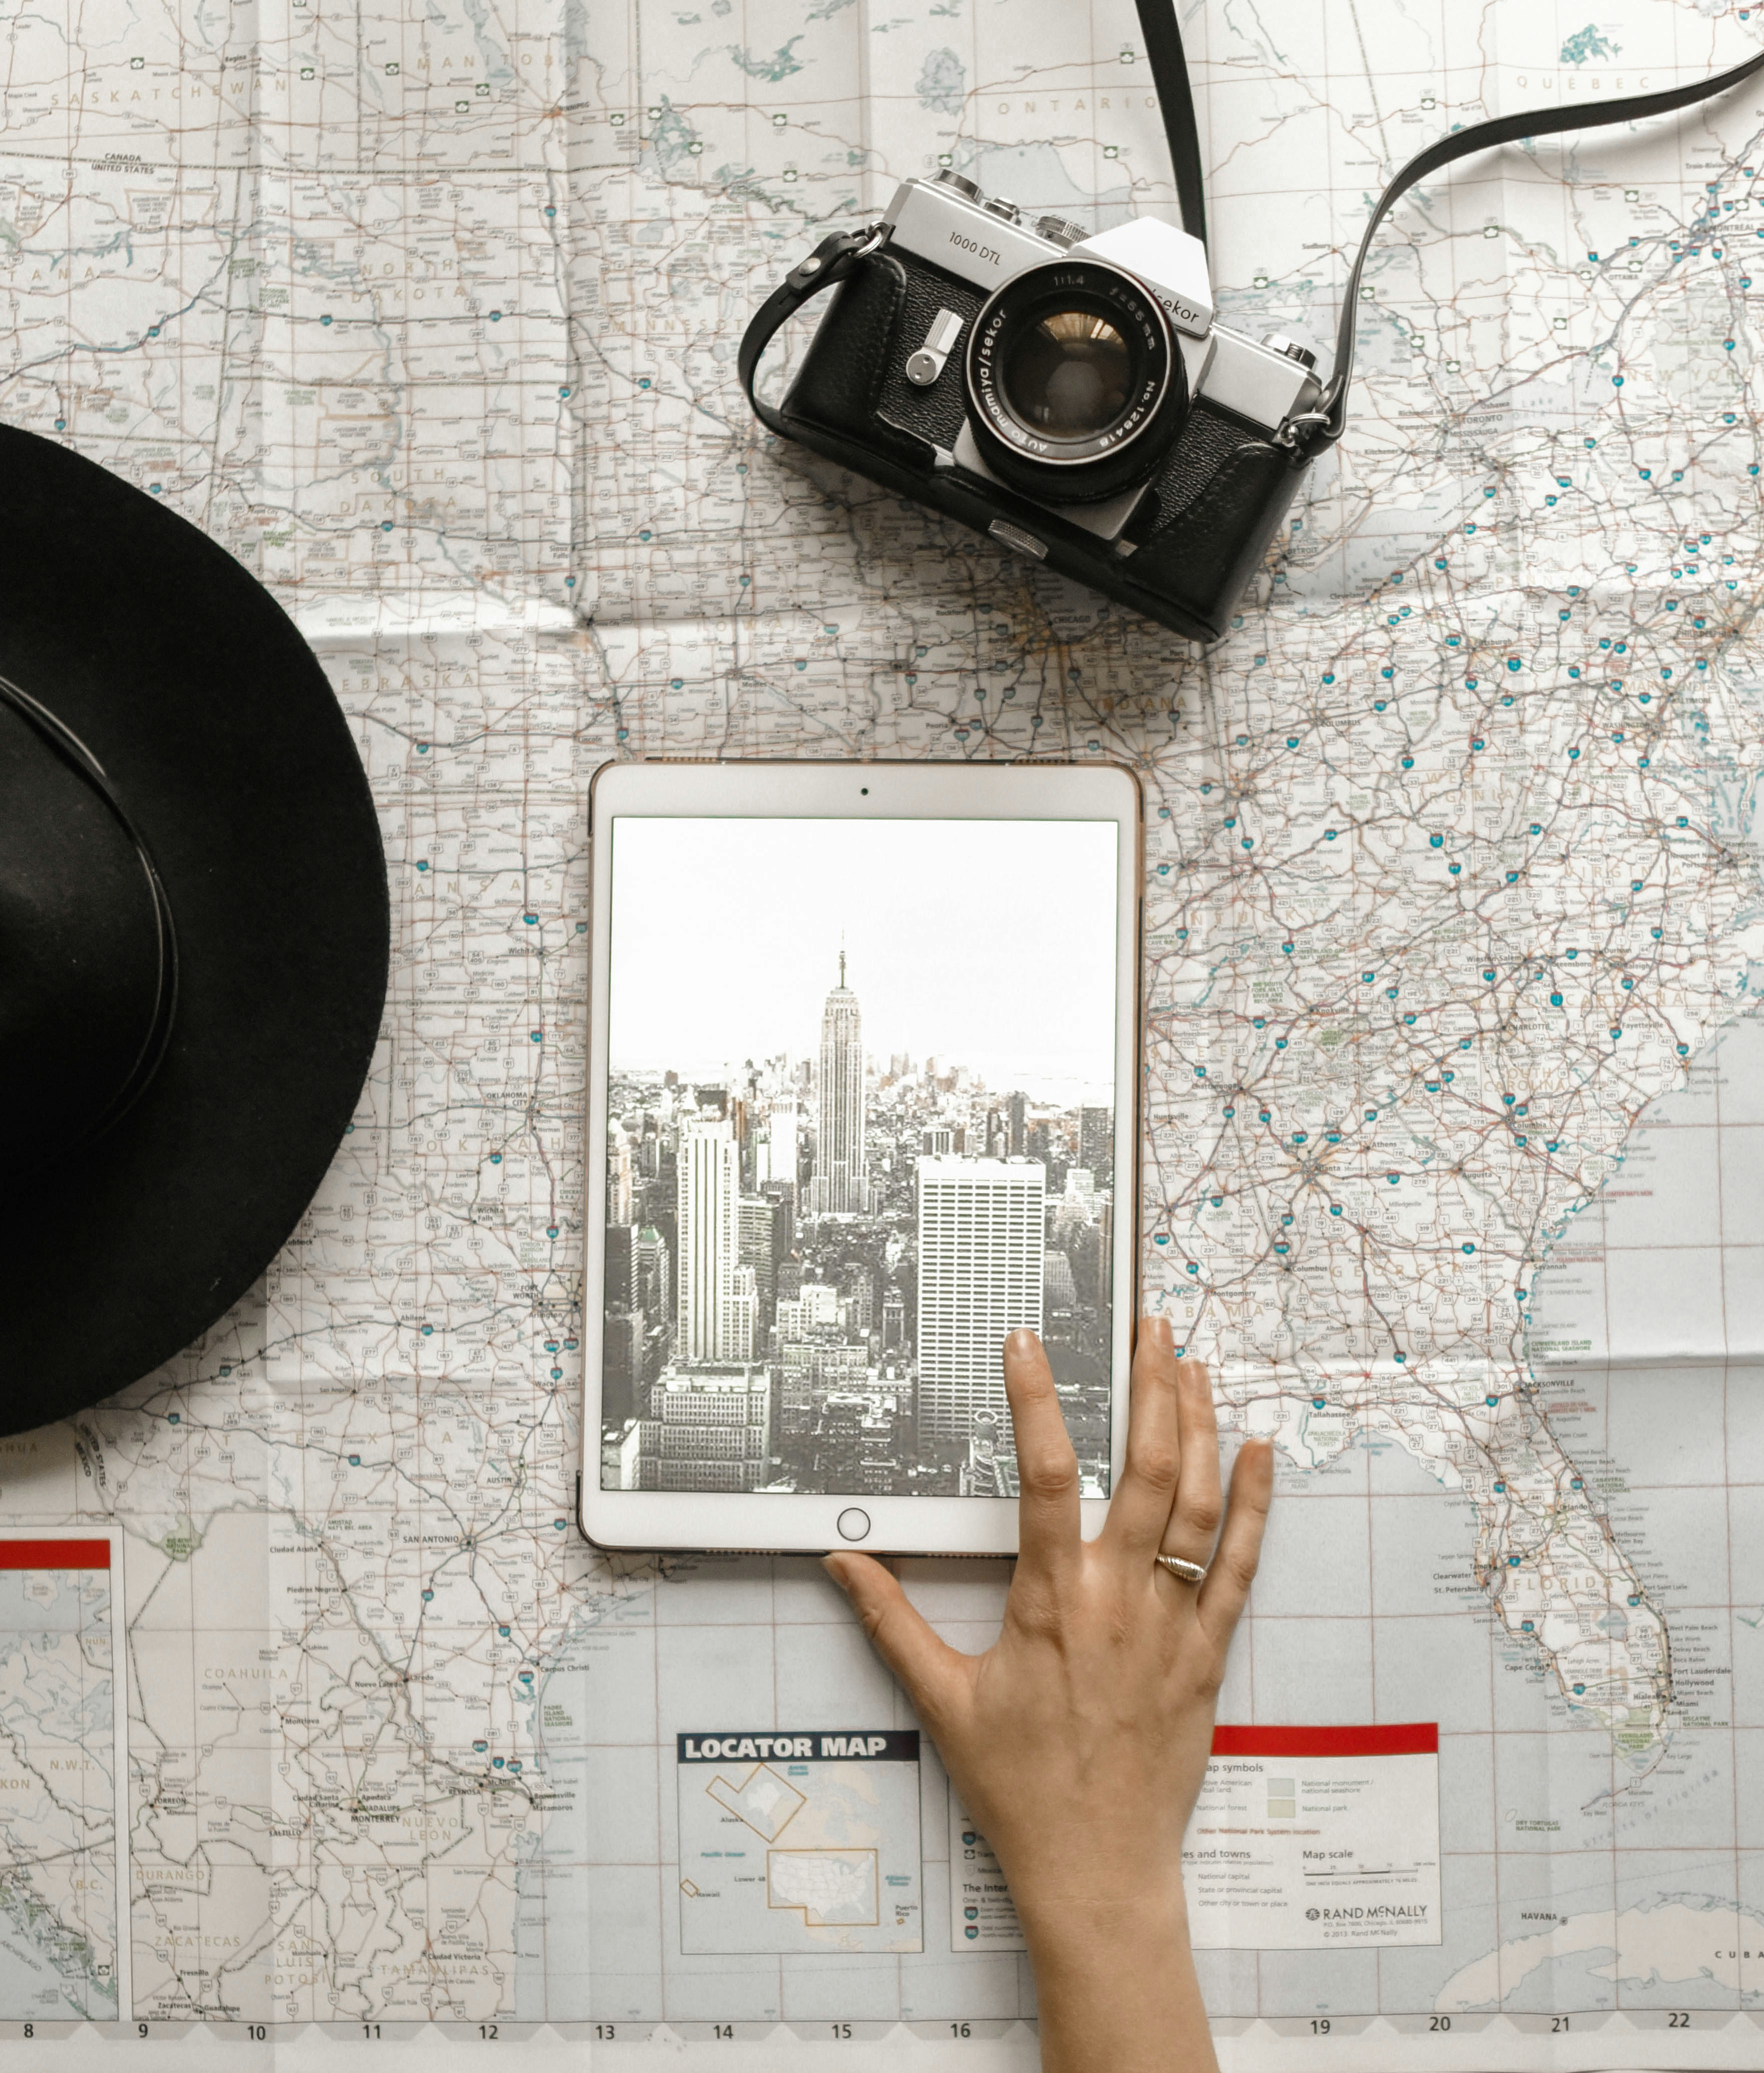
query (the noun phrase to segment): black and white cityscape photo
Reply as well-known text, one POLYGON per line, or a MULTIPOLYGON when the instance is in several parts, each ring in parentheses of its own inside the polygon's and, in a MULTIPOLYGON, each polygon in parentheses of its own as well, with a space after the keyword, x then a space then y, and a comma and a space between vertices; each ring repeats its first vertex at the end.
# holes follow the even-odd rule
POLYGON ((1025 1325, 1043 1337, 1089 1494, 1107 1491, 1114 1152, 1117 833, 1113 823, 619 818, 613 830, 603 1351, 603 1486, 637 1490, 1015 1497, 1017 1475, 1000 1368, 1004 1335, 1025 1325))

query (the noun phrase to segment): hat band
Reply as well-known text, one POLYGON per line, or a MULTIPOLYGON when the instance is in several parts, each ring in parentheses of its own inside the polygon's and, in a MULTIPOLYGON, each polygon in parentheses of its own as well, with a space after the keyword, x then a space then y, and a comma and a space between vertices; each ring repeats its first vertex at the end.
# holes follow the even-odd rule
POLYGON ((95 792, 109 810, 137 853, 150 885, 155 908, 159 966, 154 1008, 145 1035, 130 1069, 97 1116, 74 1142, 87 1144, 116 1125, 142 1096, 156 1074, 168 1048, 178 995, 179 963, 176 933, 171 907, 149 847, 92 751, 54 713, 14 683, 0 676, 0 700, 27 722, 50 748, 95 792))

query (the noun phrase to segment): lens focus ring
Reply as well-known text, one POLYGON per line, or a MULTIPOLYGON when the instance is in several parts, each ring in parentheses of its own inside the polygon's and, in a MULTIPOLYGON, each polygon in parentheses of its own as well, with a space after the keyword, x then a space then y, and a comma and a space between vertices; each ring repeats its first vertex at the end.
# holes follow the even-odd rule
POLYGON ((983 306, 971 329, 966 365, 971 421, 979 451, 999 480, 1040 501, 1086 503, 1114 495, 1152 474, 1181 429, 1189 406, 1185 369, 1167 315, 1151 290, 1132 276, 1099 260, 1067 257, 1032 266, 1006 282, 983 306))

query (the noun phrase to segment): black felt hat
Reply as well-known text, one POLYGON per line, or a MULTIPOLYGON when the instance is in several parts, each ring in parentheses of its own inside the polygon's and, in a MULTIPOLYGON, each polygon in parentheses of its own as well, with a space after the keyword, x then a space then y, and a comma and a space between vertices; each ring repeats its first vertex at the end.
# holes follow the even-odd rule
POLYGON ((366 778, 343 715, 313 654, 266 591, 228 554, 161 504, 54 442, 0 427, 0 1101, 10 1118, 0 1181, 0 1433, 29 1429, 114 1393, 190 1343, 253 1284, 291 1233, 323 1178, 360 1095, 384 1005, 389 918, 383 850, 366 778))

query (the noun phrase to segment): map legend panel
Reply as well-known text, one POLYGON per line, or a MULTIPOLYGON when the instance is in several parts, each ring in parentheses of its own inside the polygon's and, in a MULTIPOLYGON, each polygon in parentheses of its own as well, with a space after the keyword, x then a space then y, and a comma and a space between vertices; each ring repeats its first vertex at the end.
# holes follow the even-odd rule
POLYGON ((122 1803, 124 1739, 115 1659, 116 1565, 111 1537, 84 1531, 64 1536, 0 1535, 0 2022, 114 2020, 126 2006, 120 1993, 118 1836, 126 1831, 122 1803))
POLYGON ((1182 1850, 1193 1943, 1197 1949, 1270 1950, 1438 1944, 1441 1941, 1437 1725, 1426 1724, 1323 1727, 1222 1726, 1215 1730, 1211 1758, 1182 1850))
MULTIPOLYGON (((1422 1723, 1333 1727, 1219 1725, 1182 1853, 1193 1945, 1196 1949, 1252 1951, 1440 1944, 1441 1938, 1437 1725, 1422 1723)), ((1024 1939, 997 1858, 951 1792, 949 1803, 952 1948, 1024 1949, 1024 1939)))
POLYGON ((951 1950, 979 1949, 1024 1951, 1026 1945, 1004 1874, 986 1839, 959 1803, 952 1787, 948 1801, 951 1950))
POLYGON ((685 1733, 677 1737, 682 1955, 917 1952, 923 1948, 917 1730, 685 1733))

